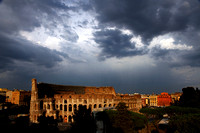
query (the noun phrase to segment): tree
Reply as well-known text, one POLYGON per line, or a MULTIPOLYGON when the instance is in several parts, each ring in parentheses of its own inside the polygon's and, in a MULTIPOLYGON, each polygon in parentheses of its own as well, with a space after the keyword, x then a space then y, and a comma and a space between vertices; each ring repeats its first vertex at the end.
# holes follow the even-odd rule
POLYGON ((112 110, 105 110, 107 111, 98 112, 96 115, 95 119, 98 121, 102 121, 103 123, 103 133, 112 133, 113 131, 112 124, 114 119, 116 115, 116 111, 112 110))
POLYGON ((132 121, 133 121, 134 130, 136 130, 136 131, 141 129, 144 128, 147 120, 145 116, 141 114, 135 112, 131 112, 130 110, 129 114, 130 113, 132 121))
POLYGON ((42 132, 51 132, 49 133, 53 132, 57 132, 58 131, 57 124, 58 124, 57 121, 58 120, 56 120, 52 117, 46 117, 45 114, 47 112, 43 112, 43 115, 39 117, 38 118, 39 125, 37 126, 39 126, 39 130, 42 132))
POLYGON ((144 114, 146 116, 146 120, 147 132, 149 132, 149 124, 153 124, 153 125, 157 131, 157 125, 160 119, 162 118, 163 114, 165 114, 165 112, 163 108, 143 108, 139 110, 141 111, 140 112, 144 114), (149 121, 151 118, 151 122, 149 123, 148 119, 149 121))
POLYGON ((121 102, 117 105, 116 109, 117 107, 117 114, 115 118, 115 120, 113 124, 113 127, 117 129, 116 132, 123 133, 127 133, 134 132, 133 122, 131 118, 131 114, 128 112, 127 108, 128 108, 125 103, 121 102))
POLYGON ((79 110, 76 110, 73 116, 73 118, 74 122, 70 125, 72 126, 71 131, 73 133, 78 133, 82 132, 93 133, 96 131, 96 124, 90 108, 88 109, 87 110, 86 106, 84 106, 80 105, 79 108, 79 110))
POLYGON ((174 116, 170 119, 169 124, 169 132, 184 133, 199 133, 200 131, 200 114, 183 114, 185 115, 180 115, 174 116))
POLYGON ((182 89, 183 93, 180 98, 179 104, 180 106, 189 107, 199 107, 200 109, 200 92, 197 87, 196 91, 193 87, 186 87, 188 88, 184 88, 182 89))
POLYGON ((119 103, 117 107, 116 106, 117 110, 106 110, 102 112, 98 112, 96 115, 96 120, 101 121, 103 121, 103 133, 127 133, 132 132, 130 133, 136 132, 141 129, 145 127, 146 119, 146 117, 145 116, 138 113, 132 112, 133 111, 128 111, 127 107, 125 103, 119 103))

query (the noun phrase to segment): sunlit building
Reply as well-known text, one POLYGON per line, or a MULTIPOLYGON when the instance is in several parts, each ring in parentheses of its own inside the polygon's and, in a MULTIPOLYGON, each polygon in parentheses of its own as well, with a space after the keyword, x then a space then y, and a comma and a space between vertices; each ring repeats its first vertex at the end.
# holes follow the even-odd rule
POLYGON ((161 93, 161 94, 157 96, 157 102, 158 100, 157 106, 163 106, 161 107, 166 106, 170 106, 170 105, 172 101, 171 97, 168 93, 165 92, 161 93))
POLYGON ((142 106, 144 107, 149 106, 150 102, 149 101, 149 95, 147 94, 142 94, 141 96, 142 106))
POLYGON ((119 102, 123 102, 127 104, 126 105, 128 108, 128 110, 136 112, 140 112, 139 111, 142 107, 141 95, 139 94, 117 94, 115 98, 114 96, 114 100, 117 105, 119 102))
POLYGON ((38 117, 42 115, 48 116, 60 120, 64 122, 71 122, 73 121, 72 117, 74 113, 75 110, 78 110, 80 104, 81 105, 88 107, 86 108, 91 108, 92 111, 97 111, 102 109, 103 108, 110 108, 114 107, 120 102, 125 102, 127 105, 129 110, 135 111, 142 107, 141 104, 140 96, 118 95, 117 96, 113 87, 95 87, 75 86, 59 85, 43 83, 37 83, 36 79, 32 79, 32 89, 31 93, 30 110, 30 121, 34 123, 38 123, 38 117))
POLYGON ((158 102, 157 99, 157 95, 153 94, 154 95, 150 95, 149 98, 149 106, 156 107, 158 102))
POLYGON ((181 92, 176 92, 171 94, 172 103, 176 103, 174 102, 179 101, 180 98, 183 93, 181 92))

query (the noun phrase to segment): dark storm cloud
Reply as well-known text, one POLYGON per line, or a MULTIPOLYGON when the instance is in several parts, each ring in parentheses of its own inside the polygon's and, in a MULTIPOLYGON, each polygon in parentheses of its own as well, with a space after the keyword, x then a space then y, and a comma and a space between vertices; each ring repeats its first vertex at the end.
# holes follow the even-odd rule
POLYGON ((167 63, 172 67, 189 66, 196 67, 200 67, 200 44, 199 46, 200 38, 199 29, 189 29, 189 30, 182 32, 178 32, 172 35, 175 40, 174 44, 187 44, 192 48, 188 50, 187 49, 183 50, 175 49, 162 49, 158 47, 153 47, 149 53, 151 57, 157 60, 165 62, 169 62, 167 63))
POLYGON ((73 10, 73 7, 70 8, 62 3, 57 1, 51 0, 33 0, 35 1, 29 0, 19 0, 15 1, 11 0, 5 0, 0 3, 0 30, 1 28, 0 35, 0 54, 1 62, 0 68, 3 72, 3 70, 12 70, 15 66, 14 62, 17 61, 30 62, 35 65, 42 66, 48 67, 47 68, 55 66, 57 63, 62 61, 62 58, 70 59, 67 54, 63 53, 40 46, 37 45, 21 37, 20 31, 31 31, 38 27, 42 26, 49 29, 49 31, 53 33, 53 29, 57 27, 57 22, 63 23, 62 19, 57 10, 61 11, 63 10, 67 11, 69 10, 73 10))
POLYGON ((14 62, 17 61, 29 62, 35 65, 38 65, 47 67, 52 67, 59 62, 62 61, 62 57, 64 57, 65 56, 58 53, 60 52, 50 50, 50 49, 40 46, 34 44, 29 41, 23 39, 15 38, 14 39, 10 37, 6 36, 4 36, 0 34, 0 54, 1 52, 0 59, 1 57, 0 64, 0 69, 4 69, 3 70, 15 68, 14 62))
POLYGON ((59 18, 59 17, 56 11, 57 8, 66 8, 68 7, 64 6, 58 2, 57 2, 50 0, 39 1, 37 0, 32 1, 30 0, 22 0, 14 1, 10 0, 6 0, 2 2, 0 6, 1 6, 0 10, 1 10, 0 14, 1 18, 0 25, 1 31, 12 33, 17 32, 20 30, 22 30, 31 31, 33 28, 42 26, 41 25, 41 20, 44 19, 44 18, 53 22, 54 20, 59 18))
MULTIPOLYGON (((174 1, 170 0, 113 0, 96 0, 90 2, 94 5, 93 9, 97 12, 97 18, 99 22, 98 29, 102 30, 100 36, 104 36, 103 33, 108 34, 103 30, 107 27, 115 27, 119 29, 123 28, 131 30, 135 36, 141 36, 142 40, 145 45, 149 45, 153 38, 162 35, 169 34, 173 34, 171 33, 177 34, 174 39, 182 39, 174 41, 182 41, 182 44, 192 45, 195 50, 199 46, 199 42, 200 22, 200 2, 197 0, 178 0, 174 1), (190 33, 196 33, 191 37, 190 33)), ((106 57, 113 57, 118 56, 116 57, 130 56, 134 55, 127 51, 123 51, 128 46, 121 43, 127 43, 126 41, 124 42, 117 43, 114 45, 117 51, 113 52, 112 50, 109 50, 111 40, 104 39, 103 46, 101 41, 95 41, 100 44, 101 49, 102 47, 102 54, 110 55, 106 57), (119 52, 121 48, 123 52, 119 52)), ((176 52, 176 50, 165 50, 156 48, 158 49, 154 49, 154 53, 148 53, 154 56, 162 57, 171 56, 170 54, 176 52)), ((94 40, 99 40, 99 31, 94 34, 96 39, 94 40)), ((122 37, 119 34, 118 38, 124 38, 122 37)), ((191 53, 191 56, 195 55, 195 53, 191 53)), ((111 38, 106 39, 114 39, 115 37, 111 38)), ((190 57, 190 54, 184 54, 187 55, 190 57)), ((192 52, 197 52, 196 50, 192 52)), ((180 51, 177 53, 181 53, 180 51)))
POLYGON ((180 0, 176 1, 166 0, 165 1, 161 0, 124 0, 97 0, 93 2, 95 10, 98 14, 97 18, 102 25, 112 25, 120 27, 125 27, 132 30, 135 34, 140 35, 146 40, 150 39, 155 36, 160 35, 171 32, 178 31, 182 31, 190 27, 195 27, 199 26, 200 20, 200 13, 199 2, 195 0, 185 0, 187 1, 180 0))
POLYGON ((121 31, 116 29, 115 30, 111 30, 107 29, 106 30, 102 30, 97 32, 94 34, 96 38, 95 37, 95 42, 99 44, 100 46, 98 47, 102 48, 102 52, 100 56, 99 56, 101 60, 104 60, 105 58, 114 57, 121 58, 121 57, 137 55, 142 55, 143 53, 143 51, 136 49, 135 44, 131 43, 130 40, 132 37, 132 35, 122 34, 122 32, 121 31))
MULTIPOLYGON (((31 31, 38 27, 43 27, 47 29, 48 29, 49 34, 54 34, 54 29, 59 27, 57 26, 62 24, 64 28, 69 26, 67 22, 66 24, 66 18, 70 18, 71 17, 68 13, 68 11, 76 11, 78 7, 74 6, 70 6, 70 7, 60 1, 50 0, 19 0, 15 1, 11 0, 4 0, 0 5, 0 15, 1 19, 0 24, 0 28, 2 32, 11 34, 16 33, 17 35, 19 31, 31 31)), ((68 28, 65 29, 68 30, 68 28)))
POLYGON ((184 50, 170 49, 172 50, 165 49, 153 48, 151 51, 151 57, 157 60, 157 62, 161 62, 166 63, 171 67, 178 67, 185 66, 200 67, 200 52, 199 54, 200 48, 198 48, 190 50, 184 50))
POLYGON ((190 51, 188 51, 183 54, 179 54, 182 56, 180 57, 179 57, 181 61, 180 61, 179 65, 177 62, 177 65, 182 66, 183 65, 195 67, 200 67, 200 51, 199 53, 200 49, 200 48, 190 51))

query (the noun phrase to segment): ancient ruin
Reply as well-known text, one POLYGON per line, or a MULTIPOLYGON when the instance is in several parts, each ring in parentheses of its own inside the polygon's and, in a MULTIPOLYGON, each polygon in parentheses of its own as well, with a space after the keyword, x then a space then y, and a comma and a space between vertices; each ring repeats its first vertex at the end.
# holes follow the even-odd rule
POLYGON ((34 123, 38 123, 38 117, 42 115, 52 117, 55 119, 59 119, 63 121, 64 122, 71 122, 73 121, 72 117, 74 113, 75 110, 79 108, 79 105, 84 105, 88 108, 91 108, 92 111, 96 111, 107 108, 113 108, 120 102, 125 102, 129 109, 130 110, 137 111, 142 107, 141 104, 141 96, 137 95, 137 96, 132 95, 132 96, 120 94, 116 94, 114 88, 112 87, 93 87, 77 86, 59 85, 43 83, 37 83, 36 79, 32 79, 32 89, 31 93, 30 110, 30 121, 34 123))

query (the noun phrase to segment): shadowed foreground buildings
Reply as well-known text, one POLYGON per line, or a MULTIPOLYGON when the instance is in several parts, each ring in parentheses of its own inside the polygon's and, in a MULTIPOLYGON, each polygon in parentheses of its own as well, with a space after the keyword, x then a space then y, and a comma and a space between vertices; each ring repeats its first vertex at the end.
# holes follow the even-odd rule
POLYGON ((6 88, 0 88, 0 103, 4 103, 2 104, 8 103, 15 104, 20 106, 24 105, 22 106, 29 106, 30 104, 31 91, 19 90, 18 89, 10 90, 6 88))
POLYGON ((43 83, 37 83, 36 79, 32 79, 32 90, 31 94, 30 111, 30 121, 36 123, 38 122, 38 117, 43 115, 53 117, 54 119, 58 119, 64 122, 71 122, 73 121, 72 117, 74 113, 75 110, 78 109, 79 105, 84 105, 88 108, 91 108, 92 111, 102 111, 104 107, 105 108, 114 107, 120 102, 125 102, 128 107, 129 110, 135 111, 139 111, 140 108, 141 110, 142 105, 141 101, 141 97, 139 94, 135 95, 130 95, 116 94, 114 88, 112 87, 94 87, 74 86, 58 85, 43 83))
POLYGON ((13 104, 14 104, 22 106, 21 105, 29 106, 30 101, 31 93, 30 91, 19 90, 16 90, 12 91, 8 91, 6 94, 6 102, 9 102, 13 104))

